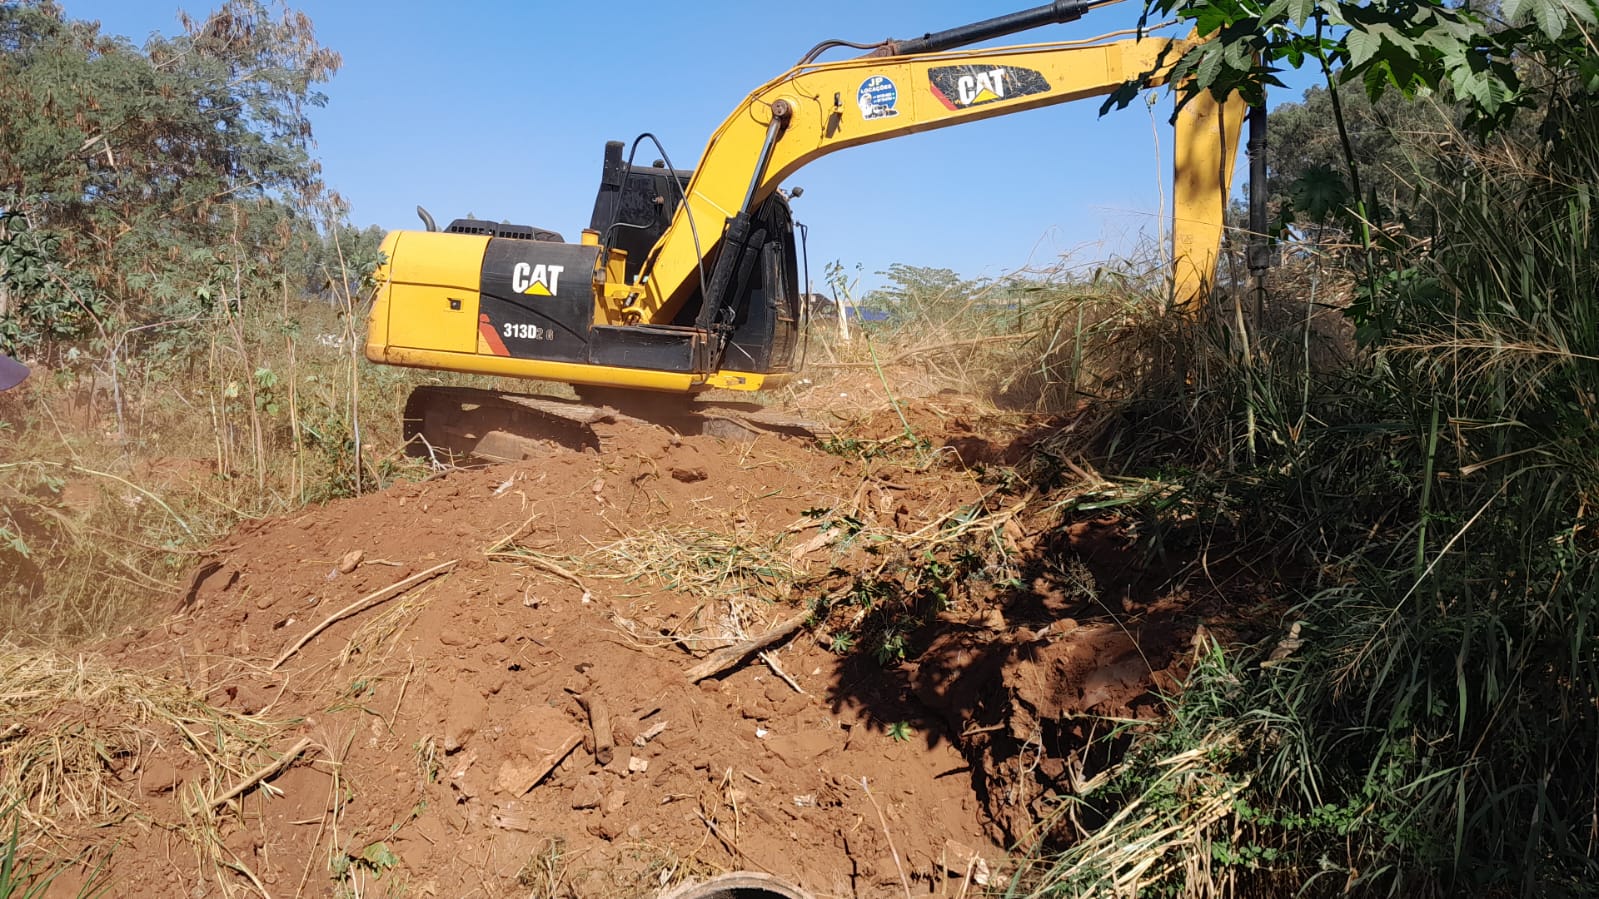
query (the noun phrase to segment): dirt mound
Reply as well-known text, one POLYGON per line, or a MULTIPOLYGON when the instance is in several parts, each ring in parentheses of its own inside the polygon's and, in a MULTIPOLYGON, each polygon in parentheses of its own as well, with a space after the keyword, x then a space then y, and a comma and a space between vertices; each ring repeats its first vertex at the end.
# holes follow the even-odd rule
MULTIPOLYGON (((638 428, 608 435, 606 456, 558 450, 540 461, 460 471, 240 528, 195 571, 179 612, 156 627, 102 647, 104 671, 162 678, 218 713, 139 715, 127 689, 78 692, 70 704, 25 709, 30 735, 60 732, 74 720, 107 720, 78 776, 98 778, 97 800, 49 830, 61 845, 117 846, 107 862, 117 895, 647 895, 676 882, 734 869, 766 871, 827 896, 960 890, 963 877, 986 877, 1052 808, 1049 797, 1079 789, 1095 765, 1080 752, 1105 716, 1138 717, 1152 710, 1151 687, 1171 688, 1190 635, 1179 603, 1130 608, 1094 589, 1095 573, 1065 565, 1018 501, 944 451, 897 459, 868 452, 829 454, 805 442, 767 437, 741 444, 638 428), (815 618, 799 637, 703 680, 687 674, 705 654, 755 636, 811 607, 815 618)), ((911 410, 928 447, 973 435, 972 414, 937 396, 911 410)), ((873 413, 884 428, 865 443, 893 439, 899 418, 873 413)))

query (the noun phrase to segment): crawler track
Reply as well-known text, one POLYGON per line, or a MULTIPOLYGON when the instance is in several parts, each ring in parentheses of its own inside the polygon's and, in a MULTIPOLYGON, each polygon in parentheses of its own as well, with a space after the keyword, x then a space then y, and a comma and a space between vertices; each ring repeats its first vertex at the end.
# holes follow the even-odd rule
POLYGON ((403 412, 409 453, 444 461, 516 462, 548 455, 555 448, 605 453, 607 437, 618 425, 653 425, 684 435, 706 435, 734 439, 750 439, 763 432, 810 438, 826 435, 826 427, 818 423, 767 411, 754 404, 714 403, 667 395, 589 394, 578 400, 468 388, 428 386, 414 389, 403 412))

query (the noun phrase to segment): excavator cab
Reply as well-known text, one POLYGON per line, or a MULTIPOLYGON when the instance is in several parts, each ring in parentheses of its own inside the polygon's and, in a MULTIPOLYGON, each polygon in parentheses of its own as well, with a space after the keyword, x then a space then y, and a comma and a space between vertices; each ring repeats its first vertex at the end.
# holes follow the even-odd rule
MULTIPOLYGON (((729 331, 720 368, 771 375, 785 374, 793 370, 801 320, 798 255, 794 238, 794 222, 785 194, 774 191, 755 214, 757 225, 739 247, 732 248, 740 263, 732 290, 732 319, 723 324, 729 331)), ((670 226, 695 173, 670 169, 661 160, 648 167, 632 165, 624 159, 622 142, 606 143, 601 181, 589 224, 607 254, 620 250, 625 256, 623 271, 627 283, 636 281, 650 252, 670 226)), ((704 292, 700 287, 667 323, 677 327, 693 327, 703 310, 704 292)))

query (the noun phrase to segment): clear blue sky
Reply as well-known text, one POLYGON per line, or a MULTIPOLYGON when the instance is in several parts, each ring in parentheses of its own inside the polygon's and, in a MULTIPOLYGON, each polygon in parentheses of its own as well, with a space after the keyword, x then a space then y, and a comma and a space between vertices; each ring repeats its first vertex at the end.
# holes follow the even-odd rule
MULTIPOLYGON (((680 168, 694 164, 710 134, 740 99, 827 37, 865 42, 918 35, 1033 6, 1042 0, 972 3, 937 0, 658 3, 396 0, 297 0, 316 25, 318 40, 343 56, 341 71, 323 88, 330 102, 311 116, 325 180, 350 203, 355 224, 418 228, 414 207, 423 204, 442 222, 465 213, 550 228, 573 240, 589 220, 605 141, 654 131, 680 168)), ((789 183, 806 188, 795 214, 810 227, 811 278, 820 290, 828 261, 863 267, 862 289, 880 283, 872 274, 896 262, 953 269, 966 277, 994 277, 1028 266, 1095 262, 1161 233, 1155 217, 1170 165, 1169 99, 1153 112, 1162 152, 1158 167, 1150 113, 1141 102, 1100 119, 1097 100, 1038 110, 842 151, 801 169, 789 183)), ((62 0, 67 14, 135 40, 178 30, 176 0, 62 0)), ((1007 39, 1013 43, 1085 38, 1135 25, 1140 3, 1134 0, 1096 11, 1073 24, 1052 26, 1007 39)), ((216 4, 206 0, 181 3, 197 19, 216 4)))

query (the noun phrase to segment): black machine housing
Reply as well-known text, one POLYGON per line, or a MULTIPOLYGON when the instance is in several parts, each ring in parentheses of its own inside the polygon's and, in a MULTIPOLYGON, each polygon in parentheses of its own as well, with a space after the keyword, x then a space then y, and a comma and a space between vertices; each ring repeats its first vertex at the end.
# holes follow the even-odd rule
POLYGON ((627 251, 626 278, 632 283, 673 218, 691 174, 663 168, 631 166, 623 160, 621 142, 606 144, 604 166, 590 225, 600 236, 601 247, 563 243, 560 235, 547 229, 467 218, 453 221, 446 232, 489 235, 481 274, 480 301, 484 324, 514 357, 707 375, 722 370, 767 374, 787 373, 794 369, 802 309, 793 221, 786 198, 776 193, 755 211, 746 238, 736 245, 719 247, 724 222, 698 222, 707 257, 702 268, 708 275, 719 254, 732 253, 729 285, 707 313, 704 285, 698 285, 670 322, 595 325, 593 287, 588 275, 595 270, 606 247, 627 251), (523 271, 561 272, 559 280, 549 282, 550 295, 532 297, 514 292, 518 266, 523 271))
MULTIPOLYGON (((721 248, 720 253, 734 252, 735 276, 725 296, 710 299, 718 307, 714 326, 725 340, 713 340, 706 349, 712 358, 702 359, 694 371, 725 369, 767 374, 789 372, 794 366, 802 312, 793 217, 786 198, 776 192, 756 211, 748 238, 738 246, 721 248)), ((631 165, 623 159, 623 143, 607 142, 601 180, 589 226, 601 235, 601 244, 627 251, 626 277, 634 281, 652 249, 669 226, 692 177, 692 171, 673 171, 660 163, 647 167, 631 165)), ((704 284, 700 284, 669 324, 653 327, 677 329, 694 327, 705 307, 704 284)), ((712 247, 725 222, 698 222, 706 256, 703 268, 708 275, 717 254, 712 247)))

